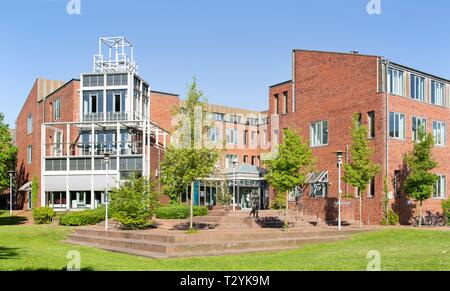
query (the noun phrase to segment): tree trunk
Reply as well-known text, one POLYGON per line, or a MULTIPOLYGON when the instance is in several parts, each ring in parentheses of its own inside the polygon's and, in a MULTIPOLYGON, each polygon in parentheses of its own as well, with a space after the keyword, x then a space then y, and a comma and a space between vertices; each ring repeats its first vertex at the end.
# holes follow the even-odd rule
POLYGON ((359 227, 362 228, 362 193, 359 193, 359 227))
POLYGON ((423 226, 422 225, 422 207, 423 201, 420 201, 419 208, 419 227, 423 226))
POLYGON ((192 182, 191 185, 191 190, 190 207, 190 230, 194 229, 193 228, 193 216, 194 200, 194 182, 192 182))
POLYGON ((286 191, 286 206, 285 221, 285 228, 287 229, 289 225, 288 223, 288 219, 289 203, 289 191, 286 191))

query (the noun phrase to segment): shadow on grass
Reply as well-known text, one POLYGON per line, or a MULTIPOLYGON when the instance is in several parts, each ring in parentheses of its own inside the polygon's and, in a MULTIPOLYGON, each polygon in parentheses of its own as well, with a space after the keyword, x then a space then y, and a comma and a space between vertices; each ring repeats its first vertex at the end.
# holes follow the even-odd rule
POLYGON ((20 257, 19 255, 18 248, 12 248, 0 246, 0 260, 13 259, 19 258, 20 257))
MULTIPOLYGON (((201 230, 206 230, 215 229, 218 225, 213 224, 199 223, 194 223, 193 225, 194 229, 201 230)), ((189 223, 182 223, 175 225, 173 228, 173 230, 182 230, 186 231, 190 229, 190 227, 189 223)))
MULTIPOLYGON (((28 268, 26 269, 21 269, 17 271, 30 272, 67 272, 67 268, 65 267, 64 267, 60 269, 39 268, 35 269, 28 268)), ((78 271, 85 272, 93 272, 94 270, 93 268, 89 267, 87 268, 82 268, 78 271)))
POLYGON ((1 216, 0 219, 0 226, 7 226, 20 225, 25 224, 28 220, 28 219, 24 217, 12 216, 13 217, 5 216, 1 216))

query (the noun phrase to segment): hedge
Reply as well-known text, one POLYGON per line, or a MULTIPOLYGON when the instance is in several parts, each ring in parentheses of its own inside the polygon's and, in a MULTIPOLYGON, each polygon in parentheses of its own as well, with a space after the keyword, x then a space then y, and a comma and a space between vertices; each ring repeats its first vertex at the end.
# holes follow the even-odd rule
POLYGON ((448 200, 446 200, 442 202, 442 207, 447 220, 447 223, 450 227, 450 199, 448 200))
MULTIPOLYGON (((161 207, 157 209, 155 214, 156 218, 163 219, 186 219, 189 217, 190 213, 190 209, 189 205, 182 205, 178 204, 176 205, 172 205, 161 207)), ((194 206, 194 210, 193 212, 194 216, 204 216, 208 215, 208 208, 204 206, 194 206)))
POLYGON ((72 212, 62 215, 59 221, 59 224, 65 226, 79 226, 94 225, 99 223, 105 220, 106 212, 104 206, 94 210, 87 210, 76 212, 72 212))
POLYGON ((54 210, 52 208, 48 207, 43 207, 41 208, 35 208, 32 212, 33 219, 36 225, 37 224, 51 224, 56 215, 54 210))

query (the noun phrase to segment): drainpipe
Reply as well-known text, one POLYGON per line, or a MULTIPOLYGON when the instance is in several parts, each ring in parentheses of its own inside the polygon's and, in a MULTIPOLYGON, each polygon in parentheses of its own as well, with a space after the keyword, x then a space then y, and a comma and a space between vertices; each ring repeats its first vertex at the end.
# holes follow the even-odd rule
POLYGON ((385 150, 386 160, 385 162, 386 172, 385 171, 386 178, 389 177, 389 142, 390 138, 389 133, 389 103, 388 82, 388 72, 389 60, 385 59, 383 59, 383 63, 385 64, 385 72, 384 70, 385 78, 385 83, 384 87, 385 91, 385 99, 386 105, 385 103, 386 109, 386 141, 385 146, 386 146, 385 150))

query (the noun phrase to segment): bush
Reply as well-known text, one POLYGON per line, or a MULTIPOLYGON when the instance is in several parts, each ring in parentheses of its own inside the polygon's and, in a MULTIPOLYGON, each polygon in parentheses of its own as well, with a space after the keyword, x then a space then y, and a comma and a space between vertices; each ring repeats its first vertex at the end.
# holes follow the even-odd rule
POLYGON ((447 220, 447 224, 450 225, 450 199, 449 199, 447 200, 446 200, 442 202, 442 206, 444 214, 444 216, 445 216, 447 220))
POLYGON ((155 214, 156 218, 163 219, 185 219, 189 217, 190 213, 190 211, 189 206, 185 205, 177 204, 173 204, 175 205, 172 205, 161 207, 157 209, 155 214))
POLYGON ((196 216, 207 216, 208 214, 208 208, 204 206, 194 206, 193 211, 193 215, 196 216))
POLYGON ((278 210, 287 208, 286 207, 286 194, 281 193, 277 193, 274 202, 273 200, 272 209, 274 210, 278 210))
POLYGON ((77 212, 73 212, 62 215, 59 221, 60 225, 67 226, 79 226, 94 225, 99 223, 105 220, 106 211, 104 206, 94 210, 86 210, 77 212))
POLYGON ((160 200, 160 195, 154 191, 151 181, 143 177, 138 178, 134 177, 124 183, 119 189, 115 189, 111 194, 111 213, 113 218, 123 225, 123 227, 131 229, 139 229, 147 227, 151 224, 151 220, 157 207, 159 206, 160 200))
POLYGON ((389 209, 387 220, 386 222, 386 215, 383 215, 383 218, 381 222, 381 225, 398 225, 399 223, 399 217, 394 211, 390 210, 389 209))
POLYGON ((53 209, 49 207, 43 207, 41 208, 37 208, 32 211, 33 221, 34 219, 35 224, 48 224, 52 223, 52 222, 55 217, 55 213, 53 209))
MULTIPOLYGON (((189 218, 190 214, 190 205, 175 204, 173 205, 172 205, 161 207, 156 210, 156 218, 163 219, 185 219, 189 218)), ((194 216, 204 216, 208 215, 208 208, 204 206, 194 206, 193 213, 194 216)))

